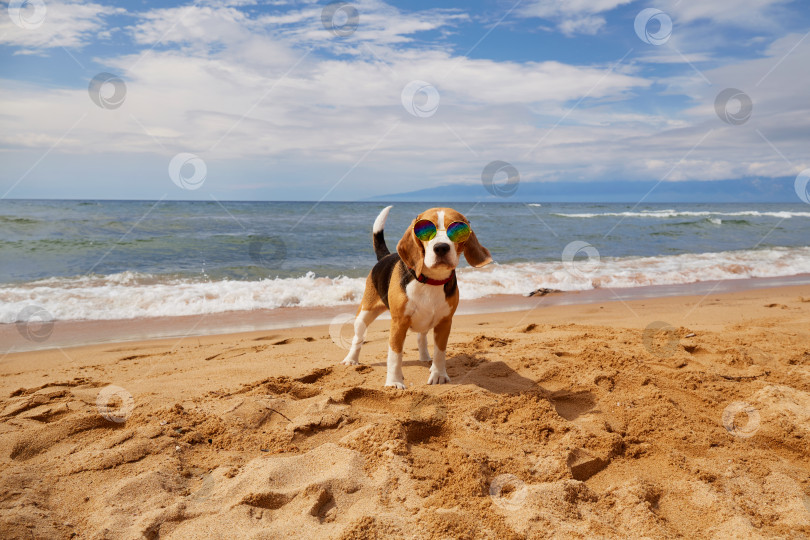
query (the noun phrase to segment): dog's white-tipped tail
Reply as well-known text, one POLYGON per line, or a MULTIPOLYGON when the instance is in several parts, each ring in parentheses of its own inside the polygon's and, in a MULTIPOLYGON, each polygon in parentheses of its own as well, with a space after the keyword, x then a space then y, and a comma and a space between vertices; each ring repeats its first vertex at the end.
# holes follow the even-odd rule
POLYGON ((388 206, 382 210, 375 220, 373 227, 373 233, 377 233, 383 231, 389 212, 392 206, 388 206))
POLYGON ((382 210, 376 219, 373 226, 372 238, 374 250, 378 261, 390 254, 385 242, 384 235, 384 226, 389 212, 392 206, 388 206, 382 210))

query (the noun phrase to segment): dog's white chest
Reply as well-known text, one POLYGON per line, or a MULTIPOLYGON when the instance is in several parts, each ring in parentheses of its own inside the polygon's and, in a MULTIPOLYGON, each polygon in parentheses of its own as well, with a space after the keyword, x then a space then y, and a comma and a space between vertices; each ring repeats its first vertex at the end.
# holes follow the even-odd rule
POLYGON ((415 280, 406 285, 406 292, 408 303, 404 314, 411 319, 411 329, 422 334, 433 328, 443 319, 450 315, 450 307, 446 300, 443 286, 423 284, 415 280))

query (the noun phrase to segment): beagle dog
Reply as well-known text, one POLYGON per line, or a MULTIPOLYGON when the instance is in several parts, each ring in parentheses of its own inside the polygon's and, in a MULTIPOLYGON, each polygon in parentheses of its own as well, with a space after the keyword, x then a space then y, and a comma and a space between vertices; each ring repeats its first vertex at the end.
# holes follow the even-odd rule
POLYGON ((367 277, 364 294, 354 325, 355 332, 349 353, 341 363, 348 365, 358 365, 360 351, 368 325, 388 308, 391 314, 391 326, 388 349, 386 386, 405 389, 402 367, 403 346, 408 328, 418 333, 419 360, 432 363, 427 384, 444 384, 450 381, 446 371, 446 349, 452 321, 459 299, 455 270, 462 252, 471 267, 481 267, 492 262, 490 252, 480 244, 465 217, 451 208, 432 208, 418 215, 407 229, 398 244, 396 253, 390 253, 384 239, 384 225, 391 207, 381 210, 373 225, 373 245, 378 261, 367 277), (427 332, 432 329, 434 338, 434 355, 432 360, 428 352, 427 332))

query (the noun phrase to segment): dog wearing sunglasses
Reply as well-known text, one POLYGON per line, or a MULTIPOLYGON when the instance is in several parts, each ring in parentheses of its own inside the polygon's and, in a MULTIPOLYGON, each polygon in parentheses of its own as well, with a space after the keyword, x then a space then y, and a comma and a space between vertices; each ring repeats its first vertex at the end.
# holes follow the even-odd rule
POLYGON ((490 252, 480 244, 465 217, 451 208, 430 208, 415 218, 398 243, 396 253, 391 254, 384 241, 384 226, 391 207, 381 210, 373 225, 373 245, 378 261, 367 277, 364 294, 354 325, 355 332, 349 353, 341 363, 348 365, 357 365, 366 330, 369 324, 388 309, 392 313, 387 362, 387 375, 385 385, 405 389, 402 367, 404 340, 409 329, 418 333, 418 346, 420 361, 431 363, 427 384, 442 384, 450 382, 446 369, 446 348, 459 297, 455 270, 462 253, 472 267, 481 267, 492 262, 490 252), (434 352, 432 360, 428 352, 427 333, 432 329, 434 339, 434 352))

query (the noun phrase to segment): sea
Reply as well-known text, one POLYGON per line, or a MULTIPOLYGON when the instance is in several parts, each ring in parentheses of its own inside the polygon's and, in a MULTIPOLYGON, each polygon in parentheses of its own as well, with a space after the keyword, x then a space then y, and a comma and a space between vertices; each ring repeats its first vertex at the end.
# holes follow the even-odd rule
MULTIPOLYGON (((0 323, 23 321, 34 305, 54 320, 115 320, 299 307, 355 305, 360 301, 367 273, 375 262, 370 235, 374 220, 386 202, 269 202, 183 201, 1 200, 0 215, 0 323)), ((432 206, 451 206, 467 216, 480 243, 491 251, 495 263, 478 270, 462 262, 458 274, 462 301, 496 295, 526 295, 540 288, 568 291, 604 288, 614 289, 765 277, 793 276, 810 272, 810 204, 577 204, 441 202, 433 203, 394 203, 386 227, 386 242, 392 251, 415 215, 432 206)))

